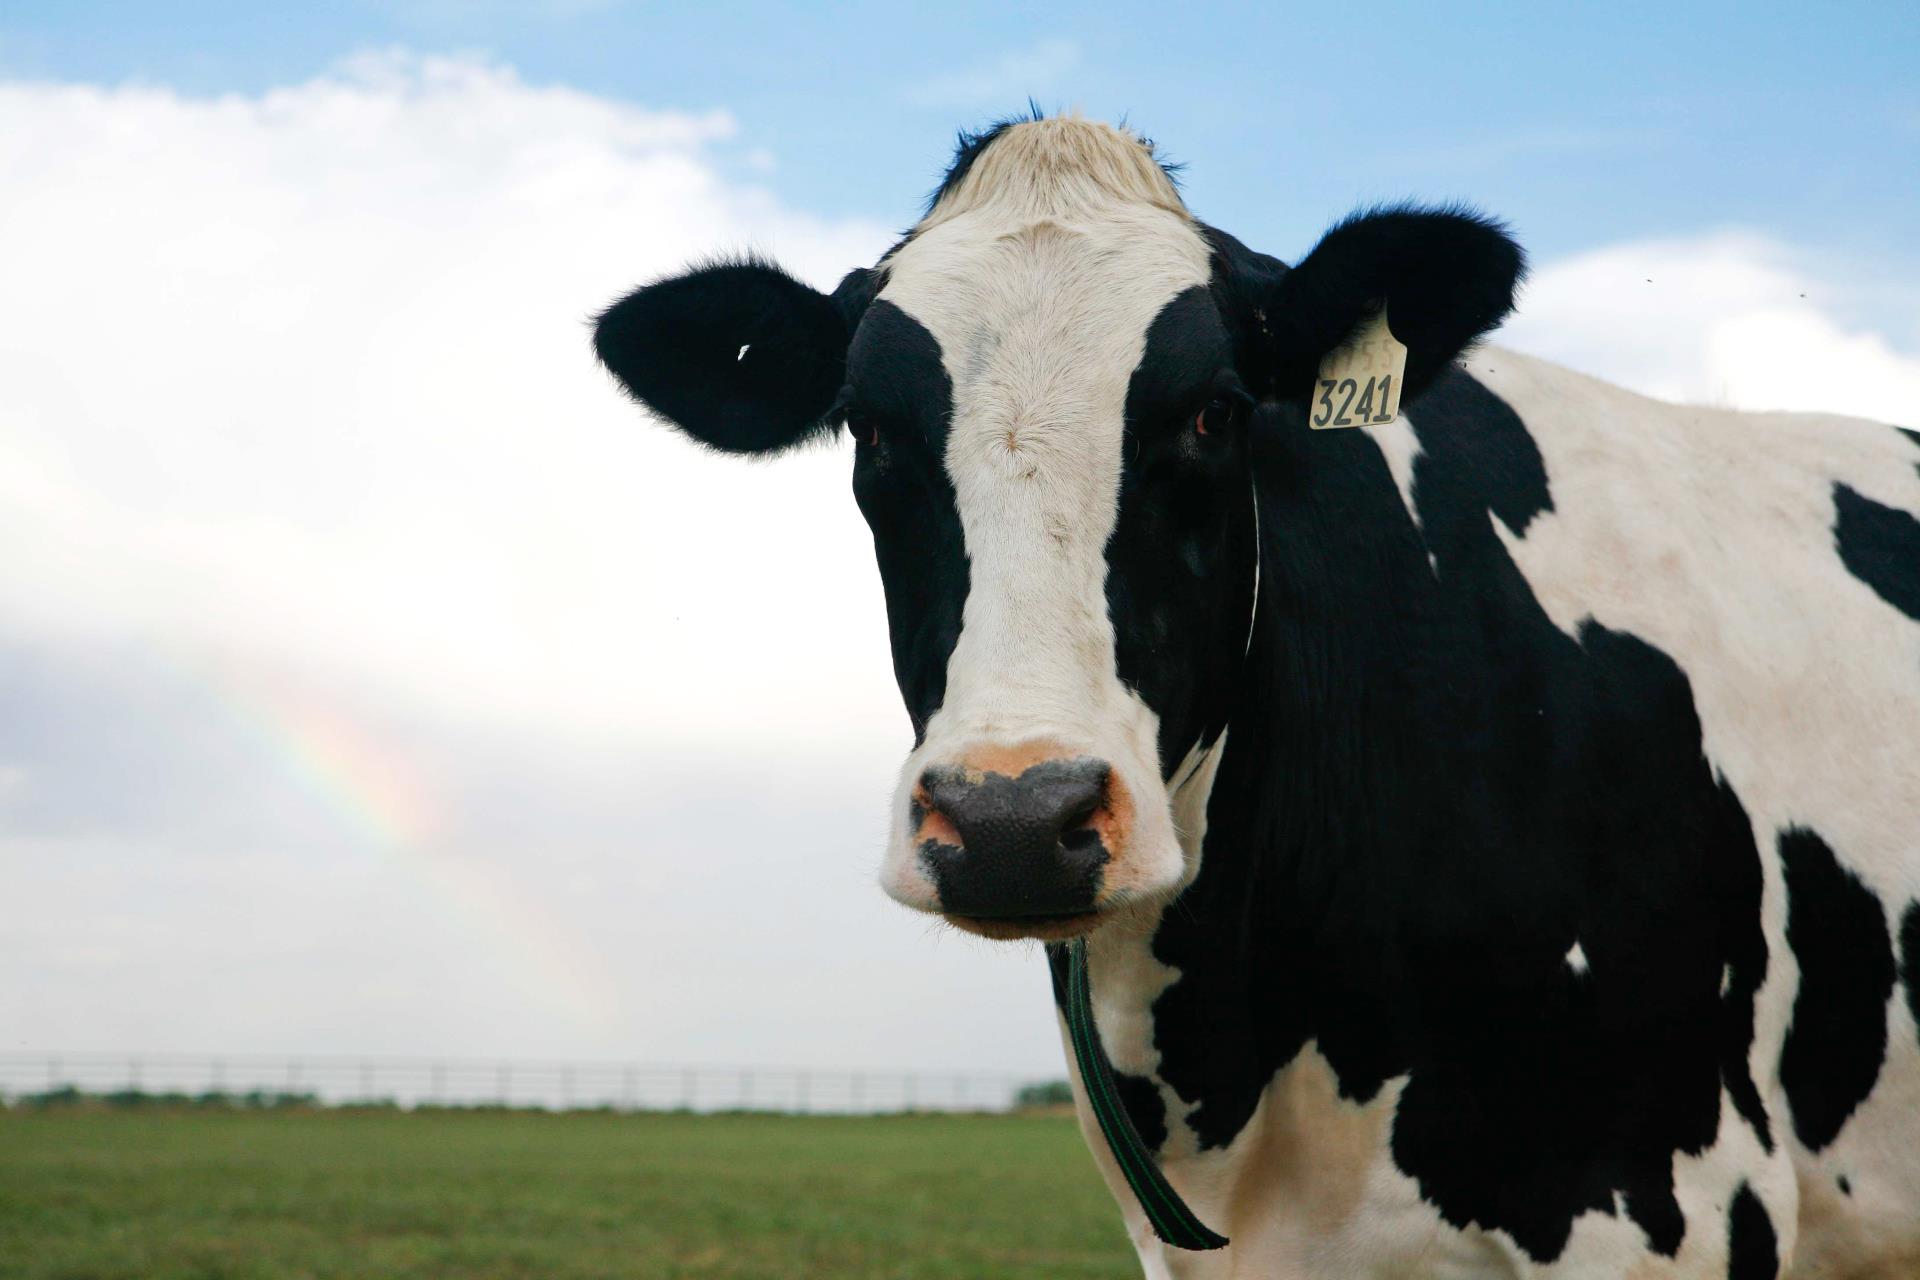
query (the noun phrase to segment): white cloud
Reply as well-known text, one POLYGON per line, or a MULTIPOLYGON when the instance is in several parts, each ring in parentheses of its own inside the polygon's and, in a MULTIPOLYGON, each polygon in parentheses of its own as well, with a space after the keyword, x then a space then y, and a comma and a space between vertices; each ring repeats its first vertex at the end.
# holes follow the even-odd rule
POLYGON ((92 632, 129 630, 226 661, 282 661, 376 682, 464 717, 504 717, 725 741, 747 732, 895 741, 900 731, 864 531, 845 494, 844 462, 826 454, 758 468, 701 456, 627 406, 591 360, 584 320, 625 287, 723 247, 760 246, 819 283, 877 255, 889 237, 880 225, 814 220, 718 177, 708 149, 735 130, 727 116, 649 112, 564 89, 531 87, 496 65, 387 54, 258 98, 188 99, 161 89, 13 85, 2 88, 0 267, 10 302, 0 320, 0 620, 92 632))
POLYGON ((1031 954, 927 944, 925 922, 888 903, 871 881, 892 773, 910 737, 894 690, 877 575, 837 450, 756 466, 705 455, 640 416, 592 361, 585 319, 629 286, 726 247, 757 246, 822 285, 885 248, 886 226, 812 218, 721 176, 731 118, 649 110, 523 80, 486 62, 387 53, 257 96, 190 97, 157 87, 0 83, 0 603, 0 656, 36 684, 0 681, 0 953, 36 981, 0 995, 9 1045, 371 1051, 1050 1068, 1058 1057, 1043 968, 1031 954))
POLYGON ((1024 104, 1029 95, 1041 95, 1057 90, 1062 78, 1078 66, 1081 54, 1077 43, 1063 39, 1049 39, 1025 48, 1008 51, 984 61, 928 77, 908 89, 909 100, 925 107, 993 107, 1006 112, 1024 104))
POLYGON ((1920 426, 1920 327, 1903 350, 1883 334, 1850 325, 1839 316, 1848 297, 1801 254, 1774 240, 1750 233, 1724 232, 1689 238, 1653 240, 1611 246, 1545 264, 1532 277, 1517 313, 1498 341, 1662 398, 1748 409, 1824 410, 1920 426))

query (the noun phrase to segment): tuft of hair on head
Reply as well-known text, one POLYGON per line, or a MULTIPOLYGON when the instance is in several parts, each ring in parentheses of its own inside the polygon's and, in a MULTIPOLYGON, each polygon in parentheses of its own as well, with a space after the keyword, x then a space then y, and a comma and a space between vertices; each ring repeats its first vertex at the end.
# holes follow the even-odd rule
POLYGON ((921 228, 989 203, 1009 203, 1036 215, 1072 211, 1118 200, 1142 202, 1188 217, 1170 167, 1157 160, 1152 142, 1123 125, 1118 128, 1068 112, 1047 117, 1030 100, 1028 113, 1002 119, 982 130, 960 133, 953 162, 927 204, 921 228))

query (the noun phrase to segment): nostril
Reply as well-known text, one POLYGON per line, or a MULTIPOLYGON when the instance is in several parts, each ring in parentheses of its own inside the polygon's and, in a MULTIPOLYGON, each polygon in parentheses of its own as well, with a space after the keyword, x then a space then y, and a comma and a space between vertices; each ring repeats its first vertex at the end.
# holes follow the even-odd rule
POLYGON ((1104 853, 1105 849, 1101 834, 1095 827, 1083 824, 1067 830, 1060 835, 1058 843, 1060 848, 1071 854, 1104 853))
POLYGON ((1078 805, 1066 814, 1060 826, 1064 834, 1071 834, 1086 827, 1097 815, 1104 801, 1104 787, 1102 795, 1093 797, 1078 805))

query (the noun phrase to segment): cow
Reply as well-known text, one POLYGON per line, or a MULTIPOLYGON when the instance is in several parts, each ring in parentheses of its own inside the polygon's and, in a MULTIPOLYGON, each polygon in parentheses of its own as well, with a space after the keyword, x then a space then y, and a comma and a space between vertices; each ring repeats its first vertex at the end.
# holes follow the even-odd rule
POLYGON ((1666 404, 1480 341, 1512 308, 1524 256, 1503 225, 1464 207, 1379 206, 1340 220, 1292 267, 1195 218, 1147 140, 1083 118, 1031 116, 967 137, 917 226, 827 295, 754 258, 718 261, 636 290, 597 318, 596 353, 636 400, 708 448, 756 456, 850 435, 854 496, 872 530, 899 689, 913 728, 880 875, 893 899, 986 938, 1043 940, 1063 999, 1066 944, 1082 945, 1091 1009, 1118 1099, 1166 1180, 1227 1247, 1193 1252, 1157 1238, 1094 1121, 1083 1071, 1072 1071, 1082 1125, 1149 1277, 1847 1277, 1920 1275, 1920 436, 1862 420, 1666 404), (1382 328, 1405 349, 1398 412, 1332 431, 1326 362, 1382 328))

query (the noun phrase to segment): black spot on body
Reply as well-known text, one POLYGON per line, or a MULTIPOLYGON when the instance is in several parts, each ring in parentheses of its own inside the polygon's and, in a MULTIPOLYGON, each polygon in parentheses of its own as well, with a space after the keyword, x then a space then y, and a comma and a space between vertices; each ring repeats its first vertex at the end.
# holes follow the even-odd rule
POLYGON ((1579 1213, 1624 1208, 1658 1253, 1676 1254, 1686 1229, 1673 1188, 1674 1154, 1703 1152, 1718 1135, 1722 1087, 1764 1145, 1772 1132, 1747 1060, 1768 953, 1760 925, 1761 864, 1744 806, 1704 758, 1690 681, 1674 660, 1638 637, 1588 623, 1573 637, 1552 624, 1491 523, 1520 534, 1554 504, 1544 464, 1524 425, 1506 404, 1458 371, 1441 375, 1412 417, 1422 446, 1413 481, 1422 527, 1415 527, 1378 449, 1362 432, 1309 433, 1300 414, 1280 405, 1255 432, 1263 552, 1258 631, 1209 811, 1209 839, 1199 878, 1162 922, 1153 951, 1183 975, 1154 1006, 1162 1078, 1196 1107, 1189 1118, 1205 1148, 1233 1141, 1271 1080, 1311 1039, 1335 1070, 1343 1096, 1365 1101, 1390 1077, 1408 1074, 1392 1137, 1392 1157, 1451 1224, 1504 1230, 1539 1262, 1559 1256, 1579 1213), (1577 939, 1591 970, 1576 976, 1564 958, 1577 939))
POLYGON ((1147 1077, 1116 1073, 1115 1078, 1117 1090, 1122 1102, 1143 1142, 1150 1151, 1157 1151, 1165 1144, 1168 1134, 1165 1119, 1165 1106, 1157 1086, 1147 1077))
POLYGON ((1834 486, 1835 521, 1834 538, 1838 554, 1850 573, 1875 591, 1884 601, 1920 622, 1920 521, 1912 513, 1875 502, 1842 483, 1834 486))
POLYGON ((1777 1235, 1765 1207, 1747 1184, 1743 1182, 1734 1196, 1728 1215, 1728 1280, 1776 1280, 1780 1269, 1777 1235))
POLYGON ((1843 1174, 1837 1177, 1836 1184, 1840 1192, 1844 1195, 1851 1196, 1852 1192, 1852 1187, 1849 1178, 1843 1174))
POLYGON ((1887 1007, 1896 974, 1886 921, 1879 899, 1835 858, 1833 851, 1816 833, 1797 827, 1782 831, 1778 841, 1788 901, 1787 943, 1799 961, 1800 983, 1780 1061, 1780 1075, 1798 1138, 1814 1152, 1834 1142, 1851 1113, 1869 1096, 1881 1070, 1887 1044, 1887 1007))
POLYGON ((1920 900, 1909 903, 1902 917, 1900 928, 1900 943, 1901 951, 1900 976, 1905 992, 1908 1009, 1916 1026, 1920 1028, 1920 900))

